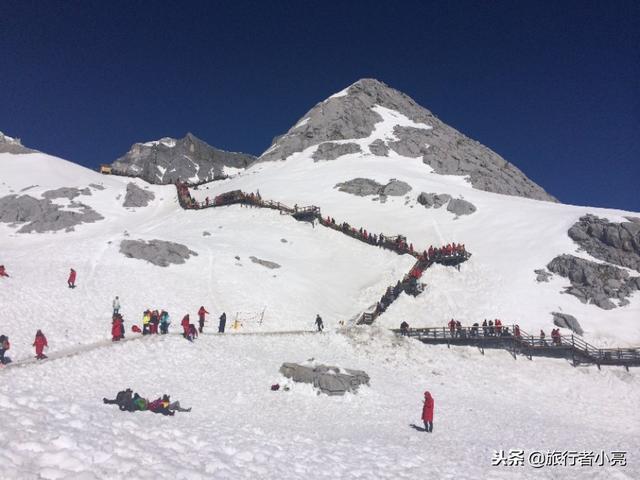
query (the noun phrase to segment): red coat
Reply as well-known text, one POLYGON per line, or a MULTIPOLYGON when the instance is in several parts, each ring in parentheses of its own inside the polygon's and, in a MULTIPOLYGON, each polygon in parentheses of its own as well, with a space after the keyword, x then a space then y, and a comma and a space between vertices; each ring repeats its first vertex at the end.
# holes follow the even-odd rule
POLYGON ((424 421, 433 422, 434 406, 434 400, 429 392, 425 392, 425 398, 422 415, 422 420, 424 421))
POLYGON ((1 266, 0 269, 0 277, 9 277, 9 275, 7 274, 4 266, 1 266))
POLYGON ((43 335, 37 335, 35 339, 33 346, 35 346, 37 354, 41 354, 45 346, 48 346, 47 340, 45 336, 43 335))
POLYGON ((75 283, 76 278, 76 274, 75 270, 72 270, 69 275, 68 282, 71 283, 75 283))
POLYGON ((204 317, 205 315, 210 313, 202 306, 198 311, 199 318, 200 317, 204 317))
POLYGON ((112 337, 115 338, 120 338, 122 335, 122 322, 118 319, 114 321, 113 320, 112 329, 112 337))

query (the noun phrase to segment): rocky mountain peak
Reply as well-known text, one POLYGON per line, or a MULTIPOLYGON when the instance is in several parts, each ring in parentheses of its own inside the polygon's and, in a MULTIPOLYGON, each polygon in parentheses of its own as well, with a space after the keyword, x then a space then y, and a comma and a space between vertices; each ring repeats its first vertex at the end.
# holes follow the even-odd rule
POLYGON ((387 156, 392 152, 407 157, 419 157, 438 174, 465 176, 474 187, 485 191, 549 201, 558 201, 528 178, 519 169, 485 146, 469 138, 440 120, 428 110, 416 103, 411 97, 375 79, 365 78, 358 81, 314 106, 285 134, 274 139, 270 148, 259 157, 258 161, 270 161, 285 160, 291 155, 317 145, 311 154, 315 161, 332 160, 347 154, 360 153, 364 155, 387 156))
POLYGON ((14 154, 33 153, 37 152, 37 151, 23 146, 20 140, 21 139, 10 137, 1 132, 0 133, 0 153, 10 153, 14 154))
POLYGON ((151 183, 160 184, 174 183, 177 179, 197 183, 219 177, 225 174, 227 168, 243 169, 255 161, 255 157, 252 155, 221 150, 209 145, 191 133, 187 133, 182 139, 176 139, 169 137, 164 137, 158 140, 134 144, 127 154, 117 159, 112 165, 115 171, 122 174, 142 178, 151 183))

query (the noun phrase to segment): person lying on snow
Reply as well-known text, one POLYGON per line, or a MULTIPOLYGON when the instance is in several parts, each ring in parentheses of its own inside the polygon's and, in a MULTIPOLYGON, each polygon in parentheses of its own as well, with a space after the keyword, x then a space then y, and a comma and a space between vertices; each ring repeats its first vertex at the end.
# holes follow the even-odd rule
POLYGON ((187 408, 182 408, 179 401, 171 402, 170 400, 170 396, 166 394, 162 397, 163 406, 164 405, 168 410, 172 411, 185 412, 189 412, 193 409, 191 407, 187 408))
POLYGON ((111 400, 107 399, 108 398, 103 398, 103 404, 117 404, 120 410, 124 411, 131 407, 133 398, 133 393, 131 389, 127 388, 126 390, 118 392, 115 399, 111 400))

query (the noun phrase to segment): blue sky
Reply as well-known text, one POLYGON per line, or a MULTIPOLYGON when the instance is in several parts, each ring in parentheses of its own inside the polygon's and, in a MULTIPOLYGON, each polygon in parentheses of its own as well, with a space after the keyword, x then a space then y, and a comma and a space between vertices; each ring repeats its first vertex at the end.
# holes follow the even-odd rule
POLYGON ((374 77, 406 93, 449 124, 498 152, 563 202, 640 210, 640 2, 620 0, 613 2, 570 1, 554 2, 492 1, 410 2, 318 1, 228 2, 63 1, 0 0, 0 131, 22 138, 24 144, 91 167, 110 162, 127 151, 132 143, 192 132, 215 147, 258 154, 267 149, 273 137, 285 132, 313 105, 362 77, 374 77))

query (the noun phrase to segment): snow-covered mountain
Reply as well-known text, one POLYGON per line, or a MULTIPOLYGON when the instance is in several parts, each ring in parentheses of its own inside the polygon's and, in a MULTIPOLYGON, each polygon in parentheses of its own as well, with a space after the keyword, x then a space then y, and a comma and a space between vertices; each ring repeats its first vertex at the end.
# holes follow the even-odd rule
POLYGON ((212 147, 188 132, 183 139, 177 139, 166 137, 156 141, 134 144, 126 154, 113 162, 112 167, 118 172, 122 174, 141 178, 150 183, 159 184, 174 183, 177 179, 186 180, 192 183, 197 183, 219 177, 245 168, 256 160, 253 155, 234 152, 229 152, 212 147))
MULTIPOLYGON (((375 233, 404 234, 417 250, 453 242, 465 244, 472 257, 457 269, 436 265, 425 271, 425 291, 416 297, 403 294, 370 326, 354 326, 354 321, 411 268, 415 259, 362 243, 333 230, 300 222, 277 211, 237 206, 184 211, 178 203, 175 186, 151 184, 140 178, 103 175, 46 153, 4 150, 0 155, 0 261, 11 277, 0 279, 1 333, 9 336, 14 367, 0 370, 0 407, 4 413, 0 435, 0 464, 7 479, 70 478, 280 478, 573 478, 638 478, 638 373, 617 367, 573 367, 563 359, 515 359, 506 351, 426 345, 389 333, 405 319, 413 327, 442 326, 453 317, 466 325, 495 317, 533 333, 554 328, 554 312, 576 317, 587 341, 600 346, 637 346, 640 342, 639 223, 640 212, 556 204, 514 167, 505 166, 492 178, 493 153, 472 142, 457 152, 436 141, 451 133, 433 117, 414 115, 392 90, 377 82, 361 81, 312 109, 322 116, 353 95, 358 114, 340 113, 340 121, 303 119, 254 163, 230 178, 201 185, 190 193, 201 202, 237 188, 292 206, 317 205, 325 215, 375 233), (367 371, 372 384, 346 397, 318 396, 312 386, 288 383, 278 372, 282 362, 318 362, 367 371), (494 450, 627 451, 628 467, 491 467, 494 450), (168 418, 146 412, 126 413, 101 402, 127 386, 152 399, 167 392, 194 411, 168 418), (172 335, 140 337, 129 330, 149 307, 170 311, 172 335), (189 312, 193 323, 202 304, 211 312, 203 335, 192 345, 177 334, 181 317, 189 312), (408 425, 420 423, 423 390, 430 390, 436 401, 434 433, 427 436, 408 425), (128 341, 111 343, 111 300, 119 294, 128 341), (32 345, 37 328, 48 336, 50 361, 35 364, 32 345), (470 149, 477 150, 451 171, 439 168, 470 149), (228 314, 227 334, 213 334, 220 313, 228 314), (324 334, 312 334, 315 315, 321 314, 327 327, 324 334), (70 267, 78 272, 76 289, 66 287, 70 267), (271 392, 271 383, 290 385, 290 391, 271 392), (445 149, 427 162, 432 146, 445 149), (306 136, 296 134, 301 126, 313 125, 306 136)), ((165 139, 144 148, 172 149, 173 140, 165 139)), ((195 167, 180 177, 195 179, 195 167)))
POLYGON ((439 174, 465 176, 475 188, 492 192, 550 201, 557 201, 539 186, 526 177, 518 168, 481 144, 467 137, 443 122, 408 96, 375 79, 362 79, 313 107, 285 134, 275 138, 270 148, 259 157, 259 161, 283 160, 312 146, 319 147, 312 153, 315 160, 332 160, 346 154, 361 153, 365 156, 387 156, 391 152, 410 158, 419 158, 439 174))
POLYGON ((0 153, 11 153, 15 154, 26 153, 33 153, 37 151, 24 147, 19 139, 10 137, 0 132, 0 153))

